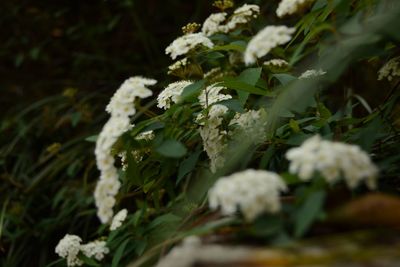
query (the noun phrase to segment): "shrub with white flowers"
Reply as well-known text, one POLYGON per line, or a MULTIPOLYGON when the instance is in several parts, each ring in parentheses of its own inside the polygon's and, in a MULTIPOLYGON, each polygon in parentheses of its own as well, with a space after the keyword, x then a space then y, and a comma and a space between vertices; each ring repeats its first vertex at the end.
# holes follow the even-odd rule
MULTIPOLYGON (((274 11, 269 4, 262 7, 251 3, 236 8, 231 0, 217 0, 214 5, 219 10, 209 16, 202 24, 190 23, 182 28, 184 34, 171 42, 164 52, 174 61, 168 68, 168 76, 157 85, 155 80, 136 76, 125 81, 112 97, 106 109, 110 116, 97 138, 95 150, 96 163, 101 175, 94 190, 94 200, 101 226, 96 233, 101 239, 85 244, 79 236, 66 235, 56 247, 56 253, 66 259, 69 266, 88 264, 88 258, 105 262, 115 253, 120 255, 113 259, 113 265, 139 257, 137 266, 157 255, 182 238, 193 233, 211 233, 217 228, 234 222, 237 227, 233 230, 267 242, 284 238, 298 238, 309 233, 314 221, 329 218, 329 211, 324 210, 325 195, 342 179, 350 192, 364 182, 370 190, 378 187, 378 165, 388 166, 388 174, 397 169, 396 157, 382 163, 382 158, 396 150, 398 121, 392 121, 398 93, 393 87, 384 94, 388 102, 381 105, 371 104, 353 89, 355 81, 347 82, 346 77, 369 77, 363 84, 370 86, 370 81, 398 76, 398 54, 393 47, 396 29, 380 31, 383 27, 372 14, 382 12, 377 9, 367 16, 363 5, 341 1, 341 7, 326 1, 296 0, 282 0, 274 11), (373 58, 366 59, 361 53, 379 51, 373 58), (319 76, 326 78, 326 84, 316 84, 319 76), (382 67, 382 54, 391 59, 382 67), (324 139, 351 140, 351 144, 324 139), (286 201, 282 202, 282 193, 288 196, 286 201), (261 231, 258 222, 268 228, 261 231), (304 16, 287 16, 303 12, 304 16), (348 25, 345 21, 358 17, 348 25), (368 75, 364 75, 364 68, 368 68, 368 75), (369 42, 361 44, 364 37, 369 42), (208 201, 208 208, 201 205, 208 201), (114 215, 114 209, 121 211, 114 215), (310 206, 313 212, 307 213, 310 206), (257 219, 256 226, 251 225, 257 219)), ((382 17, 398 21, 389 9, 382 17)), ((396 86, 385 81, 386 86, 396 86)))

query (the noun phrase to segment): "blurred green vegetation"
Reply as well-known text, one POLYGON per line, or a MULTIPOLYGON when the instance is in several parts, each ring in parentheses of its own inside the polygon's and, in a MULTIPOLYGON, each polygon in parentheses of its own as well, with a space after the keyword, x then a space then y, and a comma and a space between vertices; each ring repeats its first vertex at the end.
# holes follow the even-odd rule
POLYGON ((99 226, 92 197, 95 182, 98 175, 93 154, 93 143, 84 140, 99 132, 106 118, 104 109, 110 97, 121 82, 130 76, 150 74, 156 79, 161 77, 169 63, 168 57, 164 54, 164 49, 179 33, 180 27, 191 21, 200 21, 211 11, 208 1, 137 1, 133 0, 115 1, 66 1, 37 1, 17 0, 1 2, 0 14, 1 35, 0 52, 0 80, 1 92, 0 103, 2 110, 0 117, 0 260, 0 266, 43 266, 58 258, 53 249, 60 238, 67 232, 79 233, 83 237, 93 234, 92 230, 99 226))

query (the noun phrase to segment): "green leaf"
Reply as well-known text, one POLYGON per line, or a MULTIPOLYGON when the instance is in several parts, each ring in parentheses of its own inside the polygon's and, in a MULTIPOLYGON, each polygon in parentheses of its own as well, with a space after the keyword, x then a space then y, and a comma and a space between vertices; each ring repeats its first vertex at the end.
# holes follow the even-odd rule
POLYGON ((185 87, 182 92, 181 97, 185 100, 199 93, 202 88, 203 88, 205 84, 205 80, 201 80, 199 81, 198 81, 185 87))
POLYGON ((186 154, 187 150, 185 146, 180 142, 176 140, 172 139, 166 139, 168 140, 164 140, 164 141, 156 150, 158 153, 166 157, 174 158, 178 158, 182 157, 186 154))
POLYGON ((85 137, 85 141, 92 142, 96 142, 98 137, 98 135, 93 135, 91 136, 90 136, 86 138, 85 137))
POLYGON ((182 218, 178 216, 171 213, 167 213, 156 218, 150 223, 148 224, 147 228, 150 229, 157 227, 163 224, 173 223, 178 222, 182 220, 182 218))
POLYGON ((214 51, 212 51, 205 56, 208 59, 216 59, 223 58, 226 56, 220 52, 214 51))
POLYGON ((185 175, 192 171, 195 167, 199 157, 202 151, 200 150, 192 154, 180 164, 178 172, 178 175, 176 183, 177 185, 185 175))
POLYGON ((290 128, 296 133, 300 132, 301 130, 297 121, 293 119, 290 119, 289 124, 290 128))
POLYGON ((314 221, 322 210, 324 202, 325 196, 325 191, 315 191, 310 194, 302 204, 296 214, 295 229, 294 235, 298 238, 304 235, 308 230, 314 221))
POLYGON ((248 84, 251 85, 255 86, 260 78, 261 73, 262 69, 261 67, 257 68, 250 68, 246 69, 240 73, 240 74, 237 78, 237 80, 248 84))
POLYGON ((81 113, 79 112, 75 112, 70 115, 71 121, 72 126, 75 127, 79 122, 81 118, 81 113))
POLYGON ((237 79, 229 77, 225 77, 224 80, 223 84, 225 87, 250 93, 258 95, 262 95, 267 96, 271 95, 271 93, 267 91, 265 91, 261 89, 243 82, 237 80, 237 79))
POLYGON ((80 254, 79 256, 79 260, 80 258, 86 265, 91 266, 96 266, 94 267, 102 266, 93 259, 88 257, 83 254, 80 254))
POLYGON ((129 239, 127 239, 119 246, 114 255, 112 262, 112 267, 118 267, 119 265, 119 263, 123 255, 125 248, 127 245, 129 241, 129 239))
POLYGON ((220 46, 216 46, 211 50, 216 51, 234 51, 243 52, 245 51, 246 43, 242 41, 236 41, 226 45, 220 46))
POLYGON ((280 83, 284 86, 288 84, 292 81, 297 79, 297 78, 291 75, 282 73, 280 74, 273 74, 272 76, 279 80, 280 83))
POLYGON ((244 112, 243 105, 241 102, 235 99, 228 99, 220 102, 218 103, 224 105, 229 108, 229 109, 237 112, 242 113, 244 112))
POLYGON ((165 123, 158 121, 156 121, 152 123, 144 128, 141 132, 145 132, 153 130, 161 129, 165 127, 165 123))
POLYGON ((321 119, 328 120, 332 115, 332 114, 328 108, 326 108, 326 107, 323 103, 319 102, 317 107, 319 115, 321 119))

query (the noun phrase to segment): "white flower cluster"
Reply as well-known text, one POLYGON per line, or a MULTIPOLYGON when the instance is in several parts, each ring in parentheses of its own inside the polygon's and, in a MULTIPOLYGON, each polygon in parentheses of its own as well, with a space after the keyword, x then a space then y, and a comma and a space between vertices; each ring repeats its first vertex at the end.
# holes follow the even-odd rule
POLYGON ((170 55, 172 59, 176 59, 178 56, 187 54, 190 51, 201 45, 210 48, 211 48, 215 45, 202 33, 189 33, 177 38, 167 47, 165 51, 168 56, 168 54, 170 55))
POLYGON ((391 59, 378 71, 379 76, 378 79, 378 80, 382 80, 385 78, 386 78, 390 81, 396 76, 400 76, 400 68, 399 64, 400 60, 400 57, 396 57, 391 59))
POLYGON ((84 263, 78 258, 78 254, 81 252, 86 256, 90 258, 94 257, 99 261, 103 259, 105 254, 109 254, 109 250, 106 246, 106 241, 97 241, 90 242, 86 244, 81 245, 82 240, 79 236, 66 234, 59 242, 55 248, 55 252, 61 257, 67 259, 67 266, 80 266, 84 263))
POLYGON ((289 66, 289 63, 286 61, 282 59, 272 59, 265 62, 264 63, 265 66, 271 68, 285 68, 289 66))
POLYGON ((228 26, 222 23, 226 20, 227 14, 228 13, 222 12, 219 13, 215 13, 210 15, 204 22, 202 27, 202 31, 206 36, 210 36, 216 33, 223 32, 221 33, 226 33, 229 31, 228 26))
POLYGON ((109 229, 111 230, 109 231, 113 231, 120 227, 125 220, 127 216, 127 210, 125 209, 123 209, 119 211, 113 218, 109 229))
POLYGON ((306 181, 311 179, 314 173, 318 172, 330 183, 337 181, 340 177, 344 178, 349 188, 355 188, 358 184, 364 180, 370 189, 376 188, 376 180, 378 172, 377 168, 372 162, 368 155, 357 146, 343 143, 323 140, 318 134, 303 143, 300 147, 291 149, 286 153, 286 157, 290 162, 289 172, 298 174, 299 178, 306 181))
POLYGON ((277 16, 281 18, 287 15, 291 15, 301 11, 303 9, 311 4, 315 0, 282 0, 279 5, 276 11, 277 16))
POLYGON ((225 100, 230 99, 233 97, 231 95, 221 94, 220 91, 226 89, 226 87, 220 86, 219 87, 217 84, 208 85, 205 90, 203 90, 198 99, 203 108, 207 108, 207 107, 212 105, 212 104, 225 100))
MULTIPOLYGON (((209 110, 208 116, 205 122, 200 123, 199 133, 203 141, 203 147, 207 154, 210 159, 210 169, 213 174, 220 168, 224 166, 225 160, 223 154, 226 148, 226 144, 225 140, 227 135, 226 131, 220 129, 221 123, 222 125, 223 115, 229 110, 226 106, 218 104, 214 104, 209 110)), ((201 120, 201 116, 198 116, 197 120, 201 120)))
POLYGON ((96 260, 101 261, 104 257, 104 255, 109 253, 109 249, 110 248, 106 247, 106 242, 104 241, 95 240, 95 241, 90 242, 81 246, 81 250, 86 257, 93 258, 93 256, 96 260))
POLYGON ((138 134, 135 138, 137 140, 144 140, 149 141, 153 139, 154 139, 155 136, 153 130, 148 130, 150 131, 145 131, 138 134))
POLYGON ((314 78, 320 76, 322 76, 326 74, 326 71, 324 71, 321 69, 317 70, 313 69, 309 70, 307 70, 299 76, 299 79, 305 79, 314 78))
POLYGON ((232 133, 242 135, 249 140, 252 140, 256 144, 260 143, 264 141, 266 136, 265 128, 266 124, 265 122, 265 118, 261 118, 264 111, 263 108, 259 110, 250 110, 244 113, 236 113, 234 117, 230 122, 230 126, 231 125, 237 126, 237 131, 233 131, 232 133))
POLYGON ((80 251, 82 239, 79 236, 66 234, 63 239, 60 240, 55 249, 55 252, 61 257, 66 259, 67 261, 67 265, 70 266, 79 266, 83 264, 83 262, 77 257, 80 251))
POLYGON ((256 34, 250 41, 247 46, 244 55, 244 61, 246 65, 249 65, 255 63, 257 59, 262 57, 268 54, 271 50, 279 45, 283 45, 291 40, 291 35, 295 32, 295 28, 289 28, 286 26, 267 26, 256 34))
POLYGON ((193 83, 192 81, 178 81, 170 84, 158 95, 157 99, 158 103, 157 106, 160 108, 165 109, 165 110, 170 108, 171 104, 176 103, 180 100, 180 96, 182 93, 185 87, 193 83))
POLYGON ((209 191, 209 207, 213 210, 220 208, 223 215, 234 215, 237 211, 238 207, 246 220, 251 221, 255 219, 259 215, 265 212, 275 213, 279 211, 281 206, 279 196, 280 198, 280 192, 286 190, 286 184, 278 174, 262 170, 257 170, 249 169, 244 171, 238 172, 226 177, 221 177, 209 191))
POLYGON ((204 109, 210 107, 208 111, 207 118, 205 119, 203 114, 199 114, 195 120, 202 126, 199 129, 200 136, 202 137, 204 150, 205 150, 210 159, 210 168, 211 172, 215 173, 217 169, 223 167, 225 162, 223 155, 226 145, 225 140, 227 135, 226 131, 220 129, 224 114, 229 110, 226 106, 219 104, 214 104, 220 101, 232 98, 232 95, 222 94, 219 92, 226 88, 222 86, 217 86, 216 84, 212 84, 205 89, 198 97, 200 103, 204 109))
POLYGON ((168 74, 172 74, 175 71, 181 69, 185 67, 189 64, 189 62, 188 58, 184 58, 175 62, 171 65, 168 68, 168 74))
POLYGON ((254 5, 244 4, 244 5, 236 9, 233 14, 229 22, 228 23, 228 27, 230 30, 234 29, 238 26, 236 25, 245 24, 251 21, 252 19, 257 18, 260 13, 260 8, 258 5, 254 5))
POLYGON ((210 36, 216 33, 227 33, 235 29, 238 25, 245 24, 251 21, 252 19, 257 18, 260 13, 260 9, 259 6, 255 5, 244 4, 244 5, 236 9, 233 13, 229 20, 227 20, 227 13, 223 12, 211 14, 203 23, 202 31, 206 36, 210 36))
POLYGON ((145 78, 136 76, 128 79, 121 86, 114 94, 106 108, 107 112, 111 114, 110 118, 104 126, 96 142, 95 154, 97 166, 100 171, 100 179, 97 184, 94 194, 96 205, 98 209, 97 214, 102 223, 106 223, 113 217, 113 207, 115 203, 115 195, 118 193, 120 186, 117 169, 114 165, 114 158, 111 151, 113 145, 121 135, 132 127, 129 116, 135 114, 134 100, 137 98, 143 98, 151 96, 152 92, 145 86, 156 84, 155 80, 145 78))

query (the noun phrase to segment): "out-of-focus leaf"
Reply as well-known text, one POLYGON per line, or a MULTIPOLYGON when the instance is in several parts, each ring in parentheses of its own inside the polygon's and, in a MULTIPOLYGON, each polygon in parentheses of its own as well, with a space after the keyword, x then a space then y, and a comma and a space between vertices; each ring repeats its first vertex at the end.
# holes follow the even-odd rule
POLYGON ((300 207, 296 214, 296 218, 295 225, 294 234, 296 237, 300 237, 304 235, 308 230, 321 211, 323 207, 325 196, 325 191, 315 191, 308 195, 304 203, 300 207))
POLYGON ((199 157, 202 151, 200 150, 198 150, 190 155, 190 156, 181 163, 178 170, 178 175, 176 183, 178 184, 185 175, 192 171, 195 167, 199 157))
POLYGON ((178 158, 182 157, 186 154, 187 150, 185 146, 180 142, 176 140, 172 139, 168 139, 163 141, 163 142, 160 146, 156 148, 156 151, 160 154, 166 157, 174 158, 178 158))

